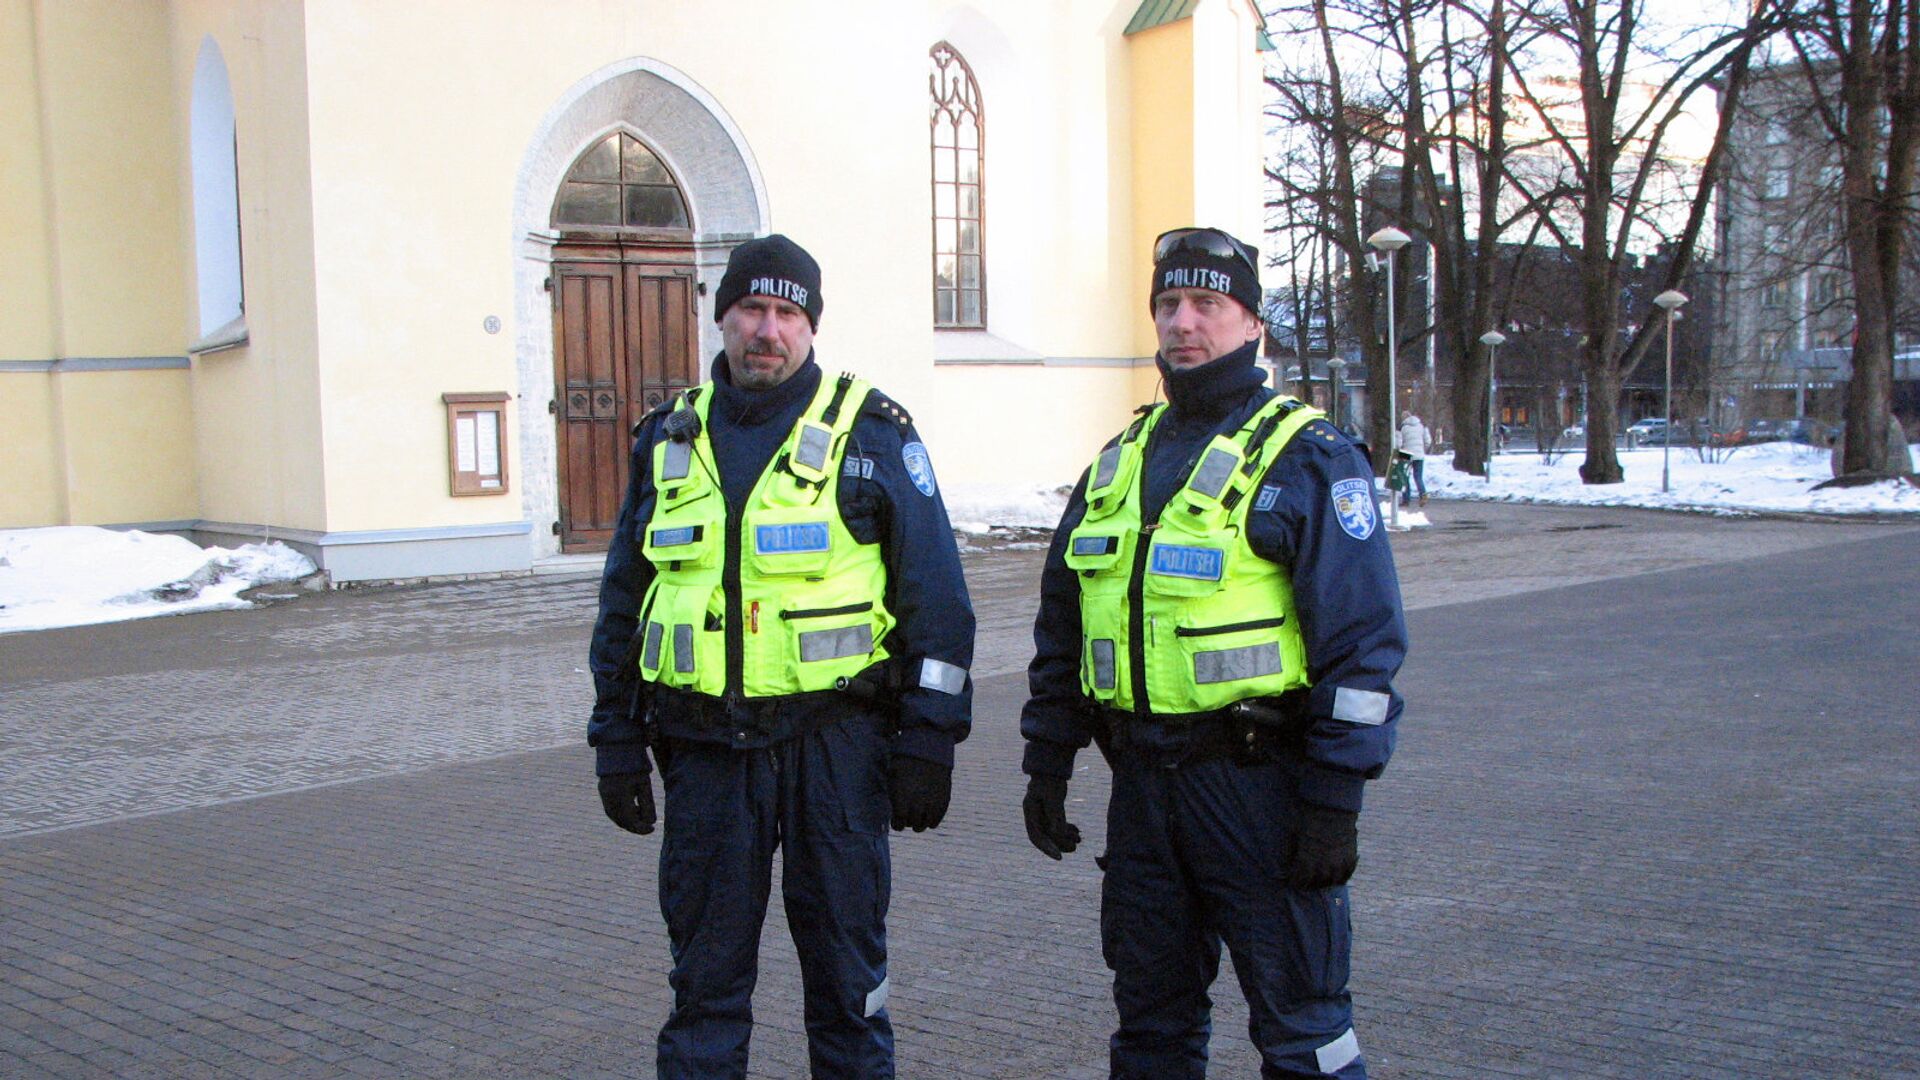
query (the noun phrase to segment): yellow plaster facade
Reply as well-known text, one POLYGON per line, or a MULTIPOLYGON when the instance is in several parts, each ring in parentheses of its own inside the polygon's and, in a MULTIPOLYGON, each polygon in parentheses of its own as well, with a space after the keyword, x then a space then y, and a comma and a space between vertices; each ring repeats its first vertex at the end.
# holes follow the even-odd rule
POLYGON ((858 370, 912 409, 948 483, 1070 484, 1093 451, 1156 386, 1145 297, 1153 235, 1203 218, 1252 236, 1259 219, 1257 147, 1259 68, 1245 0, 1203 0, 1193 17, 1126 37, 1135 4, 1108 0, 846 3, 841 14, 767 0, 731 13, 774 49, 743 65, 738 34, 716 33, 712 9, 662 0, 391 2, 376 0, 0 0, 0 93, 31 108, 0 110, 0 136, 26 152, 0 160, 0 226, 21 239, 0 260, 0 284, 27 301, 0 315, 0 458, 27 479, 0 495, 0 526, 187 521, 202 538, 286 537, 343 579, 515 569, 554 553, 557 486, 550 208, 567 165, 610 129, 641 137, 679 177, 692 213, 701 363, 718 348, 710 301, 729 248, 747 235, 785 232, 823 264, 822 366, 858 370), (944 39, 964 55, 980 84, 985 136, 986 330, 933 330, 927 51, 944 39), (205 351, 199 292, 219 257, 196 239, 196 102, 207 55, 217 56, 230 89, 245 335, 205 351), (507 392, 508 494, 481 498, 450 496, 444 392, 507 392))

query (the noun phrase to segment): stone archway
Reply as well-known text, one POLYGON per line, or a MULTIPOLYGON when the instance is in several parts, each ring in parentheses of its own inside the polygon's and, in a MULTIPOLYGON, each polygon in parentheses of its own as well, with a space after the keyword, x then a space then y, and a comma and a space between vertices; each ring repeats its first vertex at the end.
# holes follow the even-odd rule
MULTIPOLYGON (((743 137, 716 100, 684 74, 654 59, 632 58, 596 71, 567 90, 542 119, 530 141, 517 178, 513 206, 513 239, 518 448, 523 505, 532 525, 532 556, 537 560, 559 552, 559 538, 551 531, 558 515, 557 450, 549 404, 555 400, 552 303, 549 290, 556 233, 548 221, 561 181, 584 149, 614 130, 631 131, 645 140, 681 180, 693 225, 693 261, 702 297, 716 288, 727 256, 734 244, 767 231, 767 201, 763 180, 743 137)), ((700 355, 711 355, 720 347, 710 316, 710 300, 701 300, 700 355)))

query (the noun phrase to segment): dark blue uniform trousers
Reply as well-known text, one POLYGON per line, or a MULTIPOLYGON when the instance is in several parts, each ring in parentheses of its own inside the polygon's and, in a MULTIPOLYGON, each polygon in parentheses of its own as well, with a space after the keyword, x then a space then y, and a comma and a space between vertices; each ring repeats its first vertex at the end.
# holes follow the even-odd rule
POLYGON ((737 750, 724 745, 674 740, 662 764, 665 792, 665 830, 659 878, 661 902, 671 941, 674 1005, 658 1038, 657 1075, 663 1079, 745 1077, 760 934, 769 898, 773 850, 784 845, 783 897, 802 972, 811 1068, 815 1077, 892 1078, 894 1037, 886 1010, 885 916, 890 894, 888 761, 889 740, 880 720, 858 710, 846 719, 765 749, 737 750))
POLYGON ((1113 979, 1120 1024, 1109 1045, 1112 1077, 1159 1080, 1205 1077, 1211 1021, 1209 989, 1218 972, 1222 940, 1230 951, 1250 1013, 1250 1037, 1262 1056, 1261 1077, 1336 1077, 1359 1080, 1366 1074, 1351 1032, 1351 1004, 1348 989, 1350 923, 1346 887, 1304 892, 1287 887, 1285 870, 1296 797, 1296 767, 1288 763, 1242 765, 1226 758, 1172 767, 1116 746, 1102 901, 1102 946, 1113 979))

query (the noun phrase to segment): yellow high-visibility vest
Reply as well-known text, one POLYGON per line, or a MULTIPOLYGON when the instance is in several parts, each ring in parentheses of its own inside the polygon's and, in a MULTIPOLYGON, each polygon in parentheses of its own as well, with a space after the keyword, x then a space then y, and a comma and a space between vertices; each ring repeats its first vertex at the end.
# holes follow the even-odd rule
POLYGON ((1156 406, 1132 424, 1116 444, 1104 450, 1090 467, 1084 519, 1070 535, 1064 562, 1079 574, 1083 644, 1081 675, 1082 691, 1098 703, 1116 709, 1161 715, 1206 713, 1249 698, 1270 697, 1311 684, 1288 568, 1256 555, 1247 538, 1246 522, 1254 486, 1301 427, 1324 414, 1291 398, 1276 397, 1261 407, 1232 435, 1217 435, 1200 456, 1185 484, 1169 499, 1156 524, 1142 529, 1143 448, 1166 407, 1156 406))
POLYGON ((823 380, 818 391, 758 480, 738 520, 730 520, 707 430, 712 387, 689 389, 675 405, 698 418, 697 433, 683 441, 663 437, 653 448, 651 466, 656 498, 643 534, 643 553, 657 571, 641 607, 639 669, 646 681, 718 697, 729 689, 726 626, 740 627, 741 657, 735 685, 749 699, 825 690, 887 657, 883 642, 895 623, 884 603, 887 576, 879 544, 858 543, 840 516, 837 493, 848 436, 871 387, 848 374, 823 380), (738 566, 738 597, 730 600, 724 584, 730 533, 738 566))

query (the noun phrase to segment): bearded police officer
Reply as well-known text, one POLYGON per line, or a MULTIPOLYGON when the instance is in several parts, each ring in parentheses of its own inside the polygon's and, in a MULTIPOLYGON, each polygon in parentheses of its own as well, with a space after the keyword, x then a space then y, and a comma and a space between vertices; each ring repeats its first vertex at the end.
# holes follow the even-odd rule
POLYGON ((666 806, 659 894, 671 941, 673 1005, 657 1042, 661 1078, 745 1076, 758 943, 769 893, 773 848, 785 846, 782 893, 802 970, 811 1065, 815 1077, 893 1076, 884 919, 891 885, 887 828, 934 829, 947 811, 954 746, 969 733, 973 618, 952 533, 930 462, 906 412, 857 377, 821 373, 810 348, 822 309, 818 264, 784 235, 744 242, 733 251, 715 301, 725 344, 708 381, 648 415, 638 427, 628 490, 606 566, 591 656, 598 697, 589 728, 605 812, 621 829, 648 834, 656 824, 647 747, 662 768, 666 806))
POLYGON ((1370 464, 1317 410, 1267 389, 1255 361, 1259 333, 1257 251, 1217 229, 1177 229, 1157 240, 1151 300, 1168 403, 1147 408, 1098 455, 1072 495, 1045 564, 1029 701, 1021 718, 1029 786, 1024 808, 1030 841, 1052 859, 1075 849, 1080 835, 1064 814, 1075 752, 1097 739, 1113 768, 1101 917, 1103 951, 1113 971, 1120 1026, 1110 1042, 1112 1076, 1159 1079, 1205 1075, 1211 999, 1223 939, 1239 976, 1264 1077, 1364 1077, 1347 988, 1350 925, 1346 884, 1357 863, 1357 820, 1364 782, 1382 773, 1402 704, 1390 685, 1407 646, 1396 575, 1375 505, 1370 464))

